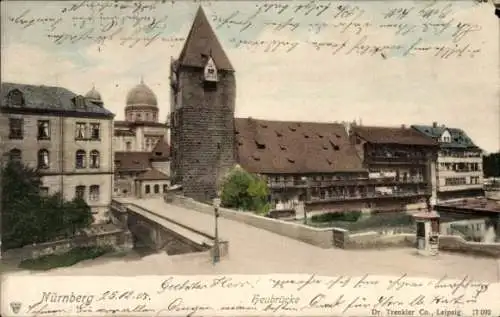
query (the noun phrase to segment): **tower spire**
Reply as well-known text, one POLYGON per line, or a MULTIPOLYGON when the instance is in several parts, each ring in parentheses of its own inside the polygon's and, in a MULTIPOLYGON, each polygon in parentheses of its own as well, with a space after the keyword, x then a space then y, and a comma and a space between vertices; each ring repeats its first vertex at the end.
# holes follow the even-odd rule
POLYGON ((193 23, 178 60, 180 65, 195 67, 204 67, 205 63, 204 56, 210 55, 219 70, 235 71, 207 18, 203 9, 200 5, 196 13, 193 23))

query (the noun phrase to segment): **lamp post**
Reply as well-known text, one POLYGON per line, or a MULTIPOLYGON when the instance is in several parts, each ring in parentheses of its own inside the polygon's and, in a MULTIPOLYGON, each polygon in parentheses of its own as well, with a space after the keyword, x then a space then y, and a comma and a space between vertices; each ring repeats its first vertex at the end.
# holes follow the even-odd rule
POLYGON ((218 226, 219 208, 221 200, 218 195, 218 197, 213 199, 214 214, 215 224, 215 234, 214 241, 213 260, 213 264, 218 263, 220 260, 219 236, 218 231, 218 226))
POLYGON ((307 216, 306 207, 306 203, 309 199, 310 186, 309 185, 309 178, 307 177, 301 177, 301 179, 306 185, 306 197, 303 208, 304 216, 304 224, 307 225, 307 216))

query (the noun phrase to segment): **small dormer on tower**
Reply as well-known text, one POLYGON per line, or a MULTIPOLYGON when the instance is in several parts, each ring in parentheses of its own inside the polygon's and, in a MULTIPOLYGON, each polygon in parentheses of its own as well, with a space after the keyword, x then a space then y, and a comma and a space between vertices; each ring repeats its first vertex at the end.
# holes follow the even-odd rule
POLYGON ((218 71, 214 61, 212 57, 210 56, 204 68, 204 81, 207 82, 211 82, 215 83, 218 82, 218 71))

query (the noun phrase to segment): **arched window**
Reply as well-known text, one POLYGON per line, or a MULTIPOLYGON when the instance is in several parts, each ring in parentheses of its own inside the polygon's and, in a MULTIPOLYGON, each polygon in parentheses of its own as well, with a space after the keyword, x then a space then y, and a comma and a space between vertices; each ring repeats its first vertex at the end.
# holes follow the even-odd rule
POLYGON ((42 149, 38 151, 38 168, 41 169, 48 169, 49 167, 49 151, 45 149, 42 149))
POLYGON ((21 162, 22 158, 22 154, 21 150, 17 149, 12 149, 9 153, 9 157, 10 161, 15 162, 21 162))
POLYGON ((126 144, 126 151, 131 151, 132 145, 133 144, 129 141, 127 141, 126 144))
POLYGON ((100 186, 98 185, 92 185, 90 186, 89 195, 89 200, 94 201, 99 201, 100 195, 100 186))
POLYGON ((150 193, 150 185, 146 185, 145 188, 145 193, 148 194, 150 193))
POLYGON ((146 121, 149 121, 150 119, 150 114, 148 113, 145 114, 146 121))
POLYGON ((136 115, 136 119, 137 121, 141 121, 142 120, 141 113, 137 113, 136 115))
POLYGON ((157 194, 159 193, 159 186, 160 185, 156 184, 154 186, 154 193, 157 194))
POLYGON ((23 107, 25 104, 25 102, 23 94, 20 90, 16 89, 11 90, 8 95, 8 100, 9 106, 14 107, 23 107))
POLYGON ((100 153, 96 150, 92 150, 90 153, 90 167, 93 168, 99 168, 100 158, 100 153))
POLYGON ((84 150, 78 150, 77 152, 76 150, 75 165, 77 169, 81 169, 86 167, 86 161, 85 154, 86 154, 84 150))
POLYGON ((155 121, 157 120, 157 116, 156 113, 153 113, 152 116, 152 120, 155 121))

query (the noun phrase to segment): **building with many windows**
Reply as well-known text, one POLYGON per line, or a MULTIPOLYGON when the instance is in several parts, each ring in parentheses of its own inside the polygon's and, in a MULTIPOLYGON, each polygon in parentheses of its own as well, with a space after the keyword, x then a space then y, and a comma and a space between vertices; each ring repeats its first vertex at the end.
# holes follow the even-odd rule
POLYGON ((449 128, 443 125, 438 125, 435 121, 431 126, 421 125, 414 125, 413 128, 420 133, 431 138, 439 143, 439 150, 436 165, 436 185, 438 201, 445 201, 451 199, 457 199, 484 195, 483 186, 483 165, 482 150, 476 146, 463 130, 455 128, 449 128))
MULTIPOLYGON (((115 152, 151 152, 159 141, 163 141, 168 142, 168 124, 159 122, 158 116, 159 110, 156 96, 152 90, 141 80, 140 84, 131 89, 126 96, 125 117, 125 121, 114 121, 114 128, 113 147, 115 152)), ((101 97, 94 89, 87 95, 95 95, 101 97)))
MULTIPOLYGON (((113 195, 120 197, 138 197, 143 198, 162 195, 167 189, 170 183, 170 148, 168 144, 168 124, 159 122, 159 111, 157 98, 153 91, 142 80, 139 84, 130 90, 126 97, 126 105, 124 111, 125 121, 114 121, 113 143, 114 161, 114 169, 115 173, 113 195)), ((101 94, 94 88, 85 95, 89 99, 101 101, 101 94)))
POLYGON ((435 204, 436 200, 435 181, 435 163, 438 144, 432 139, 422 135, 411 128, 406 126, 396 127, 381 127, 354 125, 350 127, 350 142, 356 147, 358 154, 363 160, 363 166, 368 169, 370 180, 376 182, 370 190, 382 199, 373 202, 373 208, 377 210, 401 210, 424 209, 430 204, 435 204))
POLYGON ((0 135, 2 142, 1 147, 2 155, 6 155, 11 160, 18 160, 38 170, 42 176, 42 186, 41 191, 50 194, 60 193, 65 200, 71 200, 76 197, 82 197, 90 206, 96 222, 106 222, 111 198, 113 182, 113 158, 112 143, 114 114, 104 108, 102 101, 76 94, 62 87, 39 86, 13 83, 1 83, 1 93, 0 135))

